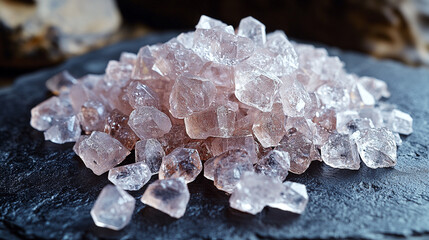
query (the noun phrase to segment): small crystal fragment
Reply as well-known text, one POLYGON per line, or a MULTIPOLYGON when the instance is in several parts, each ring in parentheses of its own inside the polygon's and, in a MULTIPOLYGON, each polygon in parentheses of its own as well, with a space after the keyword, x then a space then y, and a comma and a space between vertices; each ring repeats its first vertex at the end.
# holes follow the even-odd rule
POLYGON ((152 174, 147 164, 143 162, 137 162, 139 163, 130 164, 110 169, 108 175, 108 179, 114 184, 122 189, 127 190, 134 191, 138 190, 144 186, 150 179, 152 174))
POLYGON ((276 178, 282 182, 285 180, 287 175, 290 168, 290 160, 289 153, 284 151, 274 150, 270 150, 266 155, 259 159, 255 166, 255 172, 261 174, 266 175, 273 178, 276 178))
POLYGON ((245 18, 241 19, 238 29, 237 34, 240 36, 247 37, 254 41, 257 45, 261 46, 265 46, 266 40, 265 25, 261 23, 261 22, 250 16, 245 18))
POLYGON ((214 156, 217 156, 221 154, 230 150, 239 149, 246 151, 249 155, 250 159, 253 163, 257 161, 256 150, 256 146, 255 141, 252 135, 248 135, 246 136, 235 137, 225 138, 216 138, 211 141, 210 148, 211 151, 214 156))
POLYGON ((205 173, 210 180, 212 171, 213 173, 214 184, 217 188, 226 192, 231 193, 235 187, 241 176, 245 172, 253 172, 253 165, 251 161, 247 152, 242 150, 231 150, 218 156, 213 159, 212 164, 213 168, 207 170, 207 174, 205 173))
POLYGON ((61 93, 61 92, 65 92, 69 91, 70 87, 78 82, 77 81, 67 70, 66 70, 54 76, 46 81, 46 87, 52 92, 57 95, 61 93))
POLYGON ((167 179, 158 180, 150 184, 147 188, 141 199, 143 203, 155 208, 175 218, 179 218, 183 216, 186 210, 187 204, 190 198, 190 194, 186 183, 184 179, 180 178, 173 178, 167 179))
POLYGON ((285 124, 286 126, 286 117, 281 109, 274 108, 272 112, 266 113, 261 112, 257 116, 252 128, 254 134, 263 147, 267 148, 268 147, 273 147, 278 145, 280 141, 286 133, 285 124))
POLYGON ((141 140, 136 143, 135 148, 135 152, 136 162, 143 162, 148 165, 149 168, 152 174, 157 174, 159 171, 161 165, 162 159, 165 155, 165 153, 159 141, 155 139, 149 139, 145 140, 141 140))
POLYGON ((307 191, 305 185, 295 182, 287 181, 283 183, 284 188, 280 194, 281 198, 276 198, 277 201, 268 205, 268 206, 280 209, 284 211, 288 211, 299 214, 302 214, 304 211, 308 202, 308 196, 307 191))
POLYGON ((351 139, 349 135, 346 135, 334 133, 334 134, 330 135, 328 141, 322 146, 321 151, 322 160, 328 165, 334 168, 348 169, 357 170, 360 168, 360 159, 357 150, 355 142, 351 139))
POLYGON ((81 134, 81 130, 79 122, 75 115, 70 117, 56 119, 54 125, 47 129, 44 133, 45 140, 50 140, 50 141, 58 144, 62 144, 68 142, 75 142, 79 138, 81 134))
POLYGON ((89 133, 93 131, 103 131, 105 126, 105 122, 108 114, 107 111, 106 107, 100 102, 94 100, 90 100, 85 102, 82 106, 81 110, 78 114, 77 116, 81 125, 82 125, 82 129, 86 132, 89 133))
POLYGON ((134 145, 139 140, 137 136, 128 124, 128 117, 115 108, 109 115, 106 120, 104 128, 104 132, 108 134, 120 142, 124 146, 129 150, 133 149, 134 145))
POLYGON ((96 175, 100 175, 109 170, 123 161, 130 152, 117 140, 105 133, 101 132, 94 131, 88 138, 84 139, 76 144, 76 149, 79 156, 82 160, 86 167, 90 168, 96 175))
POLYGON ((205 110, 209 108, 215 99, 216 93, 216 88, 214 84, 207 79, 202 78, 194 76, 184 75, 180 75, 176 80, 173 86, 170 97, 169 101, 170 107, 170 111, 173 116, 177 118, 184 118, 196 112, 200 112, 205 110))
POLYGON ((364 130, 355 132, 352 136, 356 142, 358 151, 360 156, 362 160, 368 167, 373 168, 391 167, 396 165, 397 155, 397 148, 394 134, 389 130, 385 128, 373 128, 369 129, 364 129, 364 130))
POLYGON ((202 170, 202 164, 197 150, 193 149, 185 148, 177 148, 169 154, 164 157, 161 164, 159 171, 159 179, 176 178, 182 177, 187 183, 194 181, 199 174, 202 170))
POLYGON ((31 109, 31 119, 30 123, 32 127, 40 131, 44 131, 48 129, 55 124, 57 119, 65 117, 69 117, 73 115, 73 110, 69 102, 59 97, 54 96, 48 99, 31 109))
POLYGON ((140 81, 132 81, 128 86, 126 91, 127 91, 128 100, 130 104, 134 109, 140 106, 152 106, 158 108, 159 108, 160 104, 160 101, 158 96, 156 92, 152 90, 149 86, 145 85, 140 81))
POLYGON ((412 126, 413 120, 410 115, 399 110, 395 109, 391 112, 391 113, 388 120, 387 119, 389 128, 393 131, 401 134, 408 135, 412 133, 413 131, 412 126))
POLYGON ((156 138, 161 137, 165 134, 169 132, 172 126, 170 120, 167 115, 153 107, 143 106, 134 110, 130 115, 129 119, 128 124, 133 130, 136 134, 136 135, 142 139, 156 138))
POLYGON ((116 186, 110 185, 106 185, 103 189, 97 199, 91 211, 91 216, 94 222, 97 226, 111 229, 116 230, 120 230, 126 226, 130 222, 135 206, 135 199, 129 194, 125 191, 116 186))

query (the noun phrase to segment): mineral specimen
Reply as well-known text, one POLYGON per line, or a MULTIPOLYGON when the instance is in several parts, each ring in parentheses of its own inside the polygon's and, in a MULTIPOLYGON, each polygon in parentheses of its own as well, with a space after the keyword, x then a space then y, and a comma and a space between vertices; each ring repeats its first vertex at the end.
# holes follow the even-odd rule
POLYGON ((284 181, 289 173, 302 174, 309 168, 312 161, 321 161, 334 168, 358 170, 361 160, 370 168, 393 167, 397 160, 396 148, 402 143, 401 135, 412 134, 412 117, 384 100, 390 96, 386 83, 372 77, 360 77, 346 72, 340 58, 329 56, 325 49, 290 41, 282 30, 266 34, 264 24, 252 17, 242 19, 237 29, 218 20, 202 15, 194 32, 183 33, 165 43, 142 47, 137 53, 123 53, 118 60, 110 60, 103 75, 89 75, 76 79, 66 71, 48 80, 47 87, 56 95, 31 109, 31 127, 45 132, 45 139, 58 143, 76 141, 73 150, 95 174, 100 175, 110 170, 108 178, 121 188, 132 190, 140 189, 153 174, 158 174, 159 180, 150 185, 143 196, 142 201, 175 217, 180 217, 184 214, 189 195, 186 184, 195 180, 202 170, 218 189, 231 194, 231 207, 254 214, 269 206, 297 213, 303 212, 309 198, 304 185, 284 181), (134 148, 136 163, 115 168, 134 148))
POLYGON ((130 222, 135 206, 135 199, 130 195, 126 192, 118 187, 111 185, 106 185, 103 189, 97 199, 93 207, 90 212, 95 224, 100 227, 109 228, 115 230, 120 230, 126 226, 130 222))
POLYGON ((158 180, 149 185, 146 190, 141 199, 143 203, 155 208, 173 217, 178 218, 182 217, 185 213, 187 204, 190 198, 190 194, 184 178, 172 178, 170 179, 166 179, 158 180))
POLYGON ((113 168, 109 170, 108 178, 112 183, 121 188, 125 190, 129 190, 134 191, 138 190, 144 186, 150 179, 152 174, 148 166, 143 162, 138 162, 136 163, 122 166, 113 168))

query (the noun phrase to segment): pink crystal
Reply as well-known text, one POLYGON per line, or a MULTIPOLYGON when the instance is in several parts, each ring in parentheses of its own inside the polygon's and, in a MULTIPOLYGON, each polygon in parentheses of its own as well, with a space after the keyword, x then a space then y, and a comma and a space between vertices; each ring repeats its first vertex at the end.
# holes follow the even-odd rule
POLYGON ((104 128, 104 132, 108 134, 120 142, 124 146, 129 150, 133 149, 134 145, 138 141, 138 137, 130 127, 129 128, 128 121, 129 121, 128 117, 119 111, 114 109, 109 115, 106 120, 104 128))
POLYGON ((93 131, 89 138, 84 139, 76 144, 76 151, 84 163, 86 167, 90 168, 96 175, 100 175, 109 170, 123 161, 130 152, 117 140, 105 133, 101 132, 93 131))
POLYGON ((259 159, 255 166, 255 172, 272 177, 272 178, 276 178, 282 182, 285 180, 287 175, 290 168, 290 157, 288 152, 276 150, 270 150, 266 155, 259 159))
POLYGON ((161 137, 165 134, 169 132, 172 126, 170 120, 168 116, 159 110, 153 107, 143 106, 144 107, 139 107, 133 111, 130 115, 129 119, 128 124, 133 130, 141 139, 145 139, 161 137))
POLYGON ((46 81, 46 87, 52 92, 57 95, 61 93, 61 92, 65 92, 69 91, 71 86, 77 83, 77 80, 66 70, 54 76, 46 81))
POLYGON ((152 174, 147 164, 143 162, 137 162, 139 163, 130 164, 118 167, 113 168, 109 170, 108 179, 114 184, 122 189, 127 190, 134 191, 138 190, 144 186, 150 179, 152 174))
POLYGON ((141 199, 143 203, 155 208, 173 217, 178 218, 182 217, 185 213, 187 204, 190 198, 190 194, 188 188, 184 179, 180 178, 173 178, 167 179, 158 180, 149 185, 146 190, 141 199))
POLYGON ((140 106, 152 106, 158 108, 160 107, 160 100, 157 93, 148 86, 143 83, 144 82, 138 81, 132 81, 128 86, 126 92, 127 90, 127 95, 129 103, 134 109, 140 106))
POLYGON ((135 148, 135 152, 136 162, 143 162, 148 165, 149 168, 152 174, 157 174, 161 165, 162 160, 165 155, 165 153, 159 141, 155 139, 148 139, 146 140, 141 140, 136 143, 135 148))
POLYGON ((185 148, 177 148, 169 154, 164 157, 161 164, 159 171, 159 179, 173 178, 177 178, 181 177, 188 183, 194 181, 197 176, 198 176, 202 169, 202 164, 197 150, 193 149, 185 148))

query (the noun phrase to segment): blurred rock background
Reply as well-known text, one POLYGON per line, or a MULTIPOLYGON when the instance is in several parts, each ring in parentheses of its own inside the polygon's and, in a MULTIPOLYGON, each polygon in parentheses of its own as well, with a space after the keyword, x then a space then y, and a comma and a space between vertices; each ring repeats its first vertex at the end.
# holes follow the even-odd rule
POLYGON ((346 49, 364 52, 379 58, 391 58, 413 66, 423 65, 429 67, 429 0, 250 0, 221 0, 217 1, 207 0, 187 0, 183 1, 165 0, 43 0, 0 0, 0 85, 5 85, 20 74, 59 63, 70 57, 116 42, 141 36, 147 33, 173 29, 183 31, 193 28, 202 13, 237 26, 241 18, 251 15, 263 22, 267 27, 267 31, 282 29, 292 38, 320 42, 346 49))

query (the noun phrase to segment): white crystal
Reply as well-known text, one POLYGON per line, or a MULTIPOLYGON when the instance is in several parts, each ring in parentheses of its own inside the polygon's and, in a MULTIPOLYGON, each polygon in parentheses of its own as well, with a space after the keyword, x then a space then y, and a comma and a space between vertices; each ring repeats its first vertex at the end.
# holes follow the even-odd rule
POLYGON ((112 183, 121 188, 125 190, 136 191, 143 187, 150 179, 152 174, 147 164, 143 162, 137 162, 139 163, 130 164, 110 169, 109 171, 108 178, 112 183))

